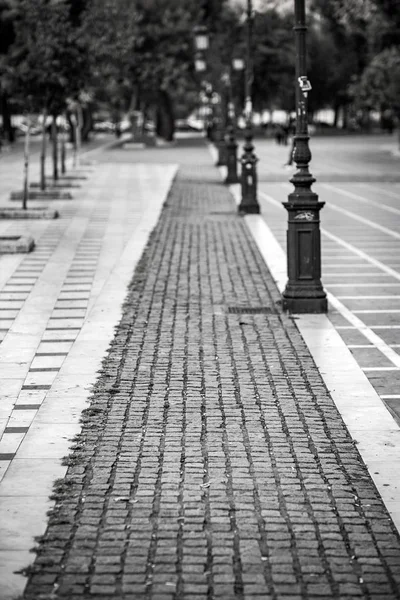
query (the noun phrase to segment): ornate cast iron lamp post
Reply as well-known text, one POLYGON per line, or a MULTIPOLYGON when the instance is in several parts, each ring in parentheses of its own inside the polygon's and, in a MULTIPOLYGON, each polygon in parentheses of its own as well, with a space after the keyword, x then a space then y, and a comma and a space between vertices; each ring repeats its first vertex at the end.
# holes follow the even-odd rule
POLYGON ((232 83, 230 74, 228 71, 223 74, 223 81, 226 87, 227 103, 227 115, 226 138, 226 144, 227 174, 224 183, 229 184, 234 184, 240 182, 237 173, 237 149, 238 145, 236 141, 235 120, 235 113, 232 95, 232 83))
POLYGON ((243 154, 241 158, 241 163, 242 167, 241 174, 241 185, 242 195, 241 202, 238 208, 240 214, 254 213, 259 213, 260 209, 257 198, 257 180, 256 163, 259 161, 254 152, 252 122, 252 107, 251 90, 253 77, 251 44, 252 42, 252 21, 253 17, 252 4, 252 0, 247 0, 247 28, 246 51, 245 93, 245 106, 246 126, 244 134, 245 142, 243 148, 243 154))
MULTIPOLYGON (((209 47, 209 40, 208 31, 205 26, 196 26, 193 31, 195 52, 194 63, 196 73, 201 74, 205 73, 207 69, 207 63, 205 58, 205 54, 209 47)), ((211 105, 210 100, 211 96, 210 85, 205 80, 202 84, 205 90, 206 100, 210 106, 211 105)), ((208 135, 211 133, 211 129, 207 126, 206 130, 208 135)))
POLYGON ((309 146, 307 100, 307 94, 311 87, 306 75, 306 43, 305 0, 294 0, 295 12, 296 70, 296 129, 293 158, 298 169, 290 181, 295 188, 284 205, 288 212, 287 251, 288 281, 282 296, 284 309, 292 313, 322 313, 327 311, 327 298, 321 282, 321 260, 319 212, 325 203, 318 201, 318 196, 311 190, 311 186, 315 181, 308 168, 311 157, 309 146))

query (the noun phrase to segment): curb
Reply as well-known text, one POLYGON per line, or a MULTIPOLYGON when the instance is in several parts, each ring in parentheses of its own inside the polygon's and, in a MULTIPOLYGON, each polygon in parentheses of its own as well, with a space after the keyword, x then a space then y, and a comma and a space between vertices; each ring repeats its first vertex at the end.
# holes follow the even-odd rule
MULTIPOLYGON (((40 192, 30 191, 28 197, 28 201, 31 200, 63 200, 72 199, 72 195, 68 192, 64 192, 56 190, 52 191, 41 191, 40 192)), ((11 192, 10 196, 10 200, 15 201, 21 201, 23 198, 23 191, 17 191, 15 192, 11 192)))
POLYGON ((39 207, 35 208, 24 209, 20 209, 4 207, 0 207, 0 218, 3 219, 54 219, 59 217, 59 212, 56 210, 39 207))
POLYGON ((22 235, 20 236, 8 236, 0 237, 0 254, 13 253, 28 253, 32 251, 35 245, 35 243, 32 237, 28 235, 22 235))

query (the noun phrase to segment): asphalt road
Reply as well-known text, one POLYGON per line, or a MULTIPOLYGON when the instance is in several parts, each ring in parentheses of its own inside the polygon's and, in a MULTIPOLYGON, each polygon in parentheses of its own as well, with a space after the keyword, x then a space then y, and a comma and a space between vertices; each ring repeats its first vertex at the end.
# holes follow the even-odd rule
MULTIPOLYGON (((400 178, 399 167, 400 157, 395 136, 373 136, 322 138, 315 137, 310 142, 313 157, 309 168, 317 180, 313 187, 325 205, 321 212, 322 283, 329 295, 329 317, 367 377, 385 404, 400 424, 400 178)), ((287 214, 282 204, 294 187, 288 182, 294 170, 283 168, 290 147, 281 147, 269 140, 256 140, 256 153, 258 157, 259 197, 263 216, 282 246, 286 245, 287 214)))

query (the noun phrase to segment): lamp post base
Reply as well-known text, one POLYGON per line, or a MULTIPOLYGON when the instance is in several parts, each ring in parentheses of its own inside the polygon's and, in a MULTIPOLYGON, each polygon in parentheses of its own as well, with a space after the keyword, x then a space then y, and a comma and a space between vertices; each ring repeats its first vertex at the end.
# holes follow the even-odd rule
POLYGON ((249 214, 260 214, 260 208, 258 204, 248 204, 244 202, 243 203, 243 199, 238 208, 238 213, 242 215, 249 214))
POLYGON ((283 309, 293 313, 322 313, 327 312, 327 298, 321 282, 321 265, 320 226, 319 213, 324 204, 318 201, 318 196, 309 189, 299 194, 295 192, 289 196, 289 201, 283 204, 288 213, 287 250, 288 281, 282 296, 283 309))
POLYGON ((256 166, 258 159, 254 153, 254 147, 252 141, 253 137, 251 124, 248 123, 245 132, 245 137, 244 152, 241 158, 241 163, 242 167, 241 174, 241 181, 242 199, 237 211, 241 214, 260 214, 260 208, 257 197, 257 171, 256 166))
POLYGON ((320 296, 315 295, 305 296, 301 296, 298 294, 291 295, 285 291, 282 295, 282 304, 283 310, 293 314, 315 314, 326 313, 328 309, 326 294, 322 291, 320 296))

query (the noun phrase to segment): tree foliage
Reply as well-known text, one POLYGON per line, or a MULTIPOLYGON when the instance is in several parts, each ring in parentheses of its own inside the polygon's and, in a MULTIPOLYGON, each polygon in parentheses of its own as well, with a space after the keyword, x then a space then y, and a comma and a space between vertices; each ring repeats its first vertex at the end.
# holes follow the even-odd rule
POLYGON ((372 109, 381 111, 389 109, 400 118, 400 49, 397 47, 391 47, 384 50, 374 58, 364 71, 359 81, 353 86, 352 91, 357 104, 363 108, 372 109))
POLYGON ((77 95, 85 78, 85 59, 83 50, 80 46, 79 37, 71 24, 69 16, 69 6, 65 0, 19 0, 10 5, 9 16, 12 20, 15 37, 9 49, 4 68, 2 81, 4 86, 14 98, 19 98, 28 110, 40 112, 44 109, 53 114, 59 114, 65 107, 67 97, 77 95))

